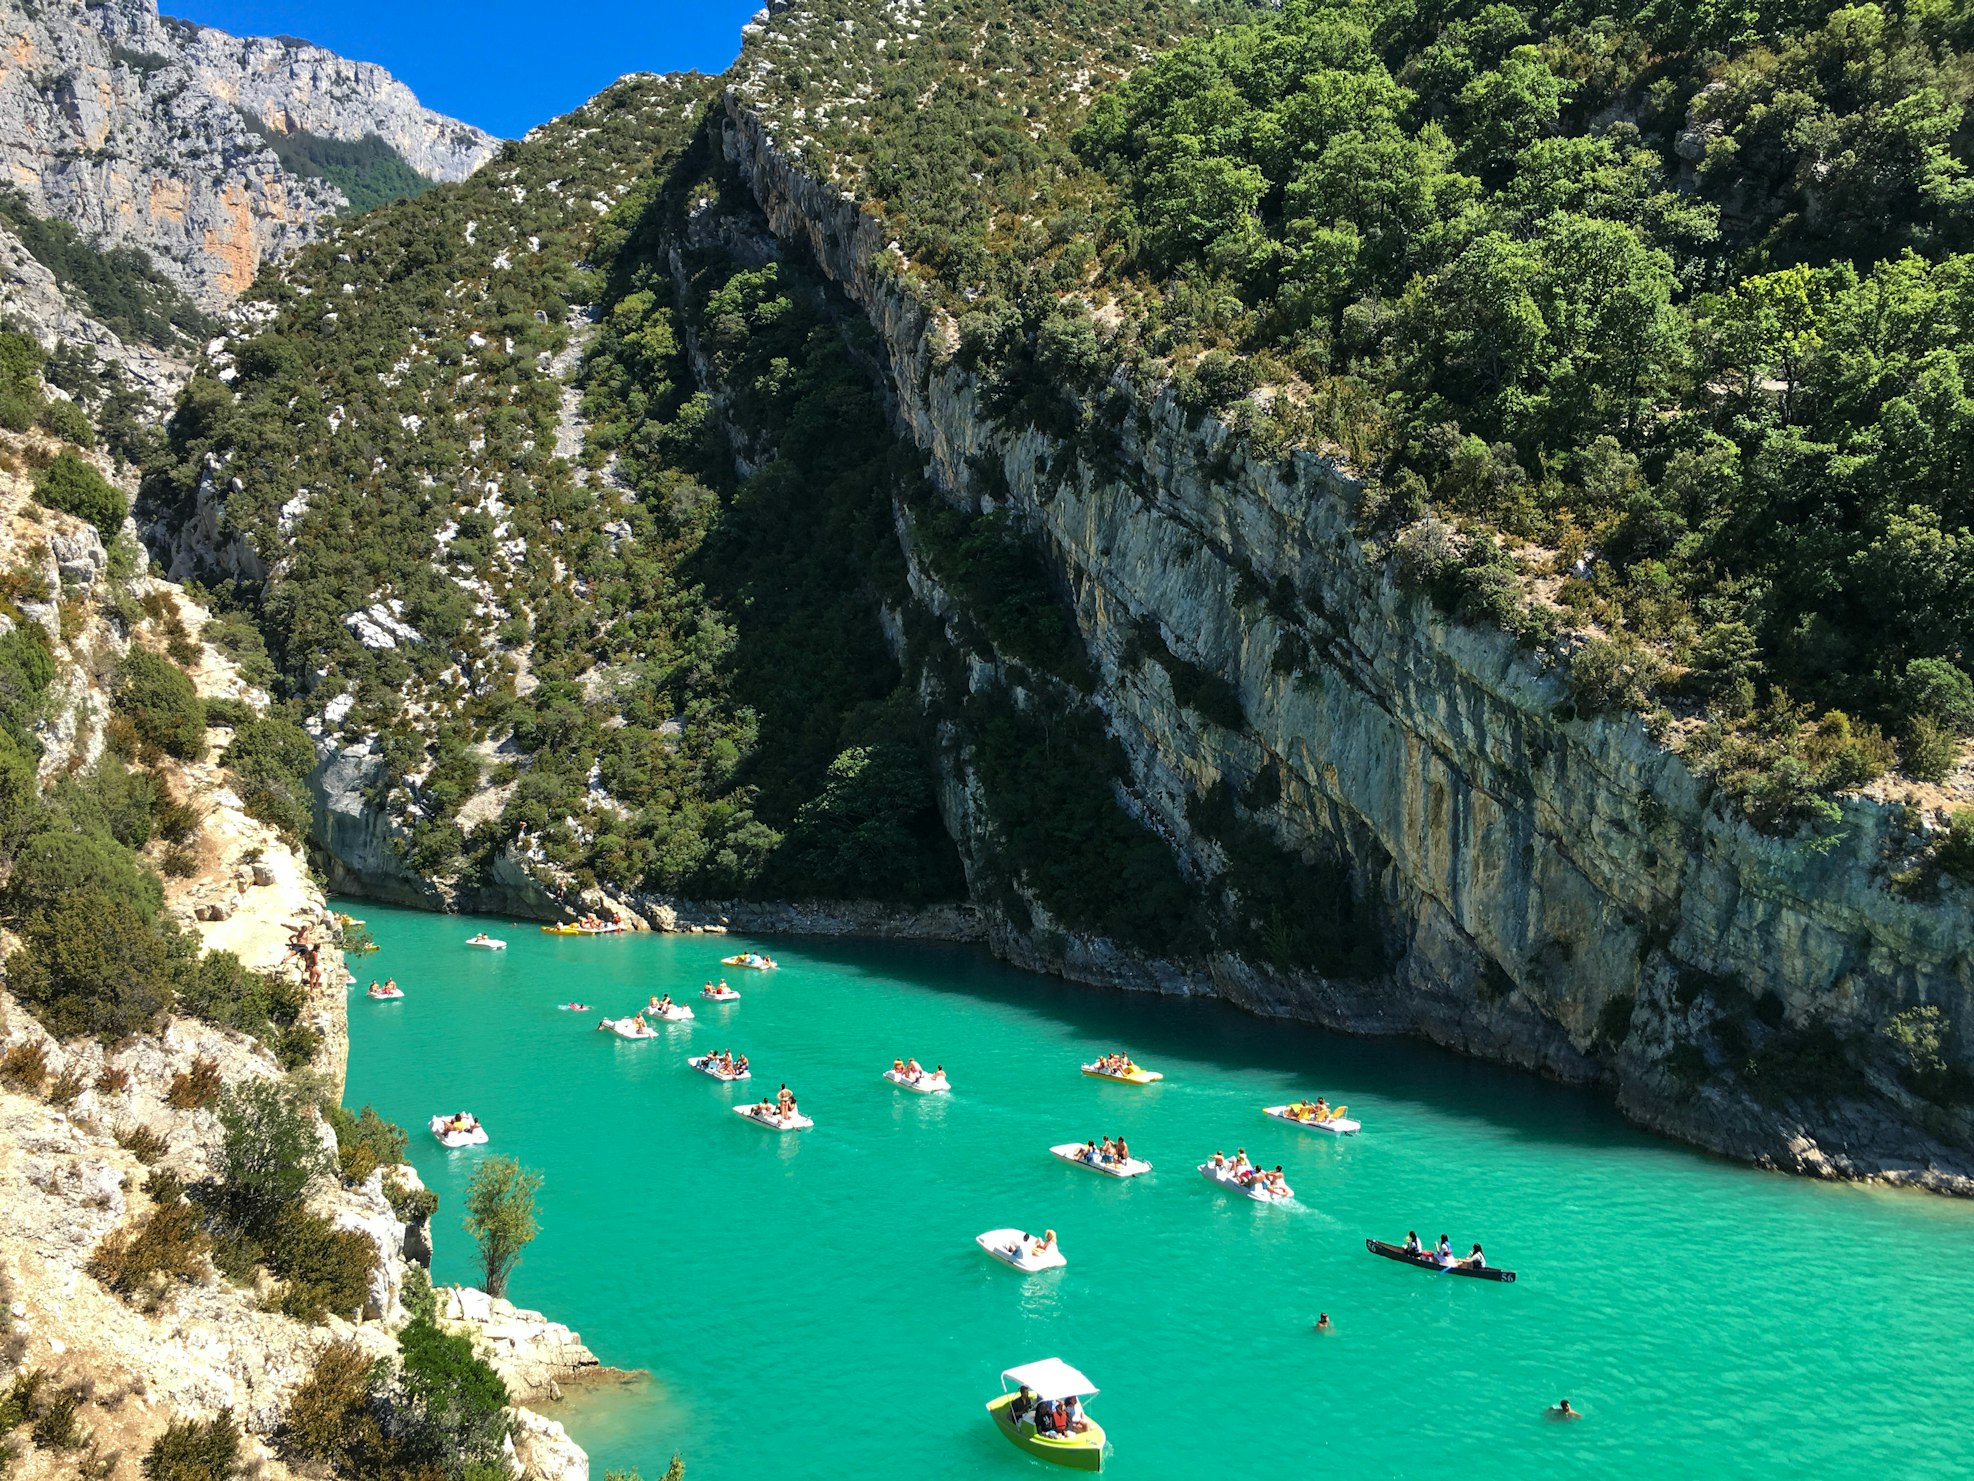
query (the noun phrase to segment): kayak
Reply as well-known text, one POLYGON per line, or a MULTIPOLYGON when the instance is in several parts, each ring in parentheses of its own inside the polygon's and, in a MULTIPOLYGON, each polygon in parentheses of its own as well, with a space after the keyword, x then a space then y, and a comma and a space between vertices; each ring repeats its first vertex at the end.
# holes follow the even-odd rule
POLYGON ((1085 1144, 1069 1143, 1050 1147, 1051 1153, 1065 1162, 1109 1177, 1122 1179, 1140 1176, 1153 1170, 1151 1163, 1135 1158, 1130 1158, 1123 1162, 1088 1161, 1084 1156, 1085 1144))
POLYGON ((1459 1265, 1444 1266, 1431 1254, 1410 1254, 1400 1246, 1367 1237, 1365 1242, 1368 1251, 1386 1258, 1443 1274, 1488 1280, 1505 1283, 1514 1283, 1518 1277, 1514 1271, 1490 1267, 1472 1268, 1459 1265))
POLYGON ((430 1118, 429 1129, 434 1136, 445 1148, 452 1149, 486 1144, 489 1139, 484 1127, 475 1122, 468 1130, 451 1129, 452 1117, 441 1115, 430 1118))
POLYGON ((647 1024, 640 1028, 635 1022, 633 1018, 613 1019, 606 1018, 599 1023, 599 1030, 612 1032, 625 1039, 640 1040, 658 1037, 657 1031, 647 1024))
POLYGON ((944 1075, 921 1071, 916 1077, 897 1070, 885 1070, 882 1077, 900 1088, 923 1094, 950 1092, 950 1083, 944 1075))
POLYGON ((1010 1228, 986 1231, 976 1237, 976 1242, 987 1254, 1010 1267, 1028 1273, 1063 1267, 1068 1263, 1058 1247, 1036 1253, 1036 1241, 1025 1231, 1010 1228))
POLYGON ((1082 1073, 1087 1076, 1136 1085, 1147 1085, 1162 1081, 1164 1077, 1161 1072, 1145 1070, 1141 1067, 1133 1066, 1130 1070, 1119 1072, 1104 1070, 1095 1063, 1081 1065, 1082 1073))
POLYGON ((1209 1161, 1198 1165, 1198 1170, 1207 1180, 1256 1202, 1272 1204, 1288 1203, 1294 1199, 1293 1190, 1285 1185, 1280 1193, 1272 1192, 1259 1178, 1244 1182, 1225 1167, 1216 1169, 1209 1161))
POLYGON ((482 936, 467 939, 465 943, 469 948, 499 951, 507 950, 507 943, 503 940, 482 936))
POLYGON ((786 1131, 812 1128, 814 1124, 810 1118, 800 1114, 785 1116, 773 1112, 760 1113, 756 1105, 733 1107, 736 1114, 765 1127, 779 1131, 786 1131))
POLYGON ((730 1002, 739 1000, 741 996, 737 991, 730 988, 721 988, 707 987, 702 989, 700 995, 703 999, 715 1002, 730 1002))
POLYGON ((1361 1128, 1361 1123, 1342 1114, 1348 1108, 1343 1106, 1336 1107, 1327 1118, 1319 1120, 1313 1117, 1297 1117, 1289 1115, 1287 1105, 1263 1107, 1265 1115, 1303 1129, 1335 1135, 1356 1134, 1361 1128))
POLYGON ((756 970, 773 970, 777 965, 773 959, 760 954, 750 953, 743 953, 721 958, 721 965, 756 970))
POLYGON ((720 1081, 728 1083, 751 1078, 751 1069, 742 1070, 737 1073, 729 1073, 721 1069, 714 1055, 690 1057, 687 1062, 693 1068, 720 1081))

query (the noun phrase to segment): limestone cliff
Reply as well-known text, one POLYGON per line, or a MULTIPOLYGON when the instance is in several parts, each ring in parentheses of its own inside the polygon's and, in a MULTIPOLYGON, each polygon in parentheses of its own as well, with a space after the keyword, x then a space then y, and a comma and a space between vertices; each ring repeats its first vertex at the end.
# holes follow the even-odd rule
POLYGON ((290 39, 243 39, 160 16, 153 0, 84 5, 81 0, 0 3, 0 181, 22 194, 33 209, 71 223, 94 241, 143 247, 198 301, 218 308, 249 286, 262 260, 308 239, 349 198, 332 180, 283 165, 269 139, 304 133, 353 143, 374 135, 414 172, 430 180, 461 179, 491 155, 497 142, 478 130, 426 110, 387 72, 290 39))
MULTIPOLYGON (((1808 1173, 1889 1178, 1974 1193, 1967 1114, 1919 1098, 1873 1055, 1902 1013, 1935 1008, 1952 1028, 1941 1051, 1953 1066, 1974 1064, 1974 918, 1964 894, 1910 900, 1886 886, 1899 823, 1889 806, 1852 798, 1841 837, 1820 850, 1760 835, 1712 806, 1708 786, 1633 719, 1570 719, 1561 675, 1502 633, 1454 624, 1393 582, 1381 552, 1356 533, 1357 482, 1345 468, 1307 453, 1261 462, 1214 421, 1117 383, 1129 406, 1100 450, 993 421, 952 352, 956 329, 914 292, 877 214, 789 162, 769 124, 730 90, 721 143, 784 248, 815 260, 878 330, 897 427, 924 453, 934 483, 954 505, 1002 509, 1046 557, 1070 603, 1097 677, 1088 698, 1127 757, 1126 800, 1203 888, 1227 861, 1229 844, 1202 820, 1212 802, 1310 873, 1309 909, 1354 922, 1376 950, 1338 971, 1227 948, 1161 961, 1061 928, 1035 900, 992 926, 996 949, 1021 964, 1133 988, 1220 994, 1255 1010, 1362 1032, 1409 1033, 1572 1081, 1604 1081, 1638 1121, 1727 1154, 1808 1173), (1849 1044, 1858 1077, 1838 1091, 1755 1070, 1809 1041, 1849 1044), (1207 718, 1180 701, 1169 674, 1179 665, 1225 678, 1240 712, 1207 718), (1174 663, 1146 662, 1150 633, 1174 663)), ((968 661, 969 686, 1016 704, 1035 681, 977 642, 914 547, 911 518, 898 511, 919 606, 968 661)), ((944 806, 977 885, 994 872, 999 845, 989 804, 958 734, 944 806)))

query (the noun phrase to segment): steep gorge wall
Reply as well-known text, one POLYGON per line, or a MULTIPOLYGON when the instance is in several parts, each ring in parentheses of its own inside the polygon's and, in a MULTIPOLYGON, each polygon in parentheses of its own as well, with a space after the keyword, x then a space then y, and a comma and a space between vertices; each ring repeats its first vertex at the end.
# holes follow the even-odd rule
MULTIPOLYGON (((1129 759, 1131 803, 1200 876, 1221 849, 1189 820, 1187 803, 1224 781, 1276 842, 1311 859, 1340 860, 1380 939, 1384 969, 1352 980, 1269 968, 1230 954, 1165 963, 1055 929, 998 921, 990 934, 1010 959, 1082 979, 1157 990, 1218 993, 1258 1011, 1364 1032, 1404 1032, 1573 1081, 1605 1080, 1637 1121, 1727 1154, 1808 1173, 1884 1177, 1974 1193, 1966 1114, 1924 1104, 1882 1072, 1840 1097, 1748 1093, 1720 1022, 1756 1013, 1774 1034, 1823 1031, 1869 1041, 1895 1013, 1931 1004, 1951 1025, 1950 1064, 1974 1063, 1974 917, 1963 894, 1913 901, 1884 887, 1890 810, 1860 798, 1847 802, 1841 836, 1821 851, 1763 836, 1712 808, 1710 787, 1631 718, 1568 720, 1562 679, 1500 633, 1452 623, 1395 585, 1353 529, 1358 485, 1345 470, 1309 454, 1259 464, 1212 419, 1187 416, 1168 395, 1134 404, 1102 469, 1034 431, 1005 431, 982 413, 972 379, 950 359, 954 328, 912 294, 876 217, 784 160, 763 122, 729 94, 722 140, 778 239, 815 260, 867 315, 883 343, 898 427, 920 448, 944 497, 968 505, 982 459, 998 468, 1010 514, 1051 555, 1100 678, 1093 696, 1129 759), (1173 654, 1233 683, 1246 723, 1230 730, 1181 706, 1161 666, 1136 660, 1132 636, 1150 618, 1173 654), (1278 673, 1274 656, 1286 630, 1317 656, 1301 674, 1278 673), (1290 610, 1243 593, 1291 591, 1290 610)), ((979 787, 962 764, 945 806, 976 875, 997 847, 979 787)), ((948 600, 916 560, 919 599, 942 616, 948 600)))

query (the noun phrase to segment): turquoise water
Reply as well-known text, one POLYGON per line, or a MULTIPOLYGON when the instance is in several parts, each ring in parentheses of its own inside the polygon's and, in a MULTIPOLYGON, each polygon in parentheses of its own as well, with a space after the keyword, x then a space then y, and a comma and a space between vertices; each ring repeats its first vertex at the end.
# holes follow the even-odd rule
POLYGON ((1253 1019, 1223 1006, 1111 994, 1020 974, 964 950, 776 941, 777 973, 724 972, 744 1000, 702 1005, 696 989, 742 941, 712 937, 547 938, 533 928, 352 905, 382 946, 360 974, 395 975, 409 997, 389 1005, 352 997, 349 1095, 413 1129, 412 1160, 445 1201, 436 1222, 438 1279, 473 1280, 472 1249, 458 1222, 475 1152, 444 1153, 422 1131, 432 1113, 468 1107, 487 1123, 495 1150, 545 1172, 542 1227, 509 1292, 579 1329, 607 1364, 650 1369, 652 1383, 572 1401, 557 1411, 598 1464, 658 1474, 677 1449, 692 1481, 920 1474, 963 1480, 1060 1474, 1000 1440, 982 1411, 1003 1366, 1059 1354, 1103 1387, 1090 1409, 1111 1434, 1110 1473, 1153 1481, 1210 1476, 1520 1479, 1625 1475, 1963 1477, 1974 1472, 1973 1207, 1935 1198, 1811 1184, 1717 1162, 1632 1131, 1595 1098, 1412 1045, 1355 1040, 1253 1019), (1513 1286, 1436 1276, 1369 1256, 1364 1236, 1401 1238, 1408 1227, 1472 1242, 1521 1275, 1513 1286), (1236 1147, 1286 1170, 1299 1204, 1272 1209, 1221 1193, 1193 1170, 1212 1150, 1236 1147), (986 1258, 973 1236, 1002 1225, 1057 1228, 1069 1268, 1027 1278, 986 1258), (1121 1132, 1156 1173, 1121 1183, 1053 1161, 1051 1143, 1121 1132), (1337 1141, 1267 1121, 1257 1109, 1304 1092, 1348 1102, 1364 1133, 1337 1141), (698 1018, 643 1043, 596 1033, 593 1024, 667 990, 691 998, 698 1018), (786 1080, 816 1128, 783 1136, 744 1122, 726 1108, 786 1080), (1137 1090, 1080 1077, 1078 1061, 1113 1046, 1166 1073, 1163 1085, 1137 1090), (910 1096, 878 1078, 896 1054, 946 1064, 952 1096, 910 1096), (752 1056, 756 1080, 728 1088, 686 1068, 686 1055, 724 1046, 752 1056), (1543 1408, 1565 1394, 1588 1416, 1575 1425, 1544 1422, 1543 1408), (511 949, 489 954, 461 946, 482 923, 511 949))

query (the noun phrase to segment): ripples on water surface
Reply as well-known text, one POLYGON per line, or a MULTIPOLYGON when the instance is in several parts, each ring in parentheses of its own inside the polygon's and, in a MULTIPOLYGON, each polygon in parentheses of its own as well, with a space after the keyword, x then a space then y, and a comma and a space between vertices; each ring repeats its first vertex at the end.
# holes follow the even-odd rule
MULTIPOLYGON (((526 926, 351 905, 382 945, 359 973, 397 978, 409 997, 388 1006, 353 997, 349 1097, 415 1129, 438 1111, 474 1109, 498 1150, 546 1172, 542 1227, 509 1292, 579 1329, 606 1362, 657 1374, 648 1389, 579 1398, 557 1411, 603 1469, 637 1465, 650 1481, 678 1449, 693 1481, 784 1481, 893 1472, 955 1480, 1059 1474, 997 1438, 981 1410, 1005 1365, 1060 1354, 1104 1387, 1091 1409, 1112 1435, 1111 1474, 1156 1481, 1234 1474, 1259 1478, 1801 1477, 1974 1475, 1973 1207, 1940 1199, 1811 1184, 1716 1162, 1632 1131, 1595 1098, 1408 1044, 1353 1040, 1251 1018, 1224 1006, 1112 994, 1012 972, 968 950, 774 941, 774 974, 720 969, 738 937, 549 938, 526 926), (1514 1287, 1435 1276, 1369 1256, 1363 1236, 1400 1238, 1412 1226, 1520 1270, 1514 1287), (1264 1208, 1214 1189, 1193 1165, 1235 1145, 1286 1170, 1299 1206, 1264 1208), (1069 1268, 1026 1278, 981 1255, 973 1235, 1003 1225, 1057 1228, 1069 1268), (1054 1162, 1050 1143, 1121 1132, 1157 1172, 1123 1183, 1054 1162), (1267 1121, 1258 1108, 1305 1093, 1348 1103, 1364 1134, 1339 1142, 1267 1121), (692 1002, 698 1018, 638 1044, 593 1029, 665 990, 692 1002), (786 1080, 816 1129, 778 1136, 725 1109, 786 1080), (1137 1090, 1080 1077, 1078 1060, 1114 1046, 1167 1073, 1163 1085, 1137 1090), (879 1078, 895 1054, 947 1065, 952 1096, 910 1096, 879 1078), (685 1056, 725 1046, 753 1057, 755 1080, 728 1088, 688 1069, 685 1056), (697 1000, 700 983, 723 972, 745 997, 724 1008, 697 1000), (1565 1394, 1589 1416, 1572 1426, 1544 1422, 1542 1409, 1565 1394), (511 943, 503 954, 462 947, 480 925, 511 943)), ((476 1152, 445 1153, 418 1130, 411 1158, 445 1202, 437 1221, 439 1281, 475 1279, 460 1207, 476 1152)))

